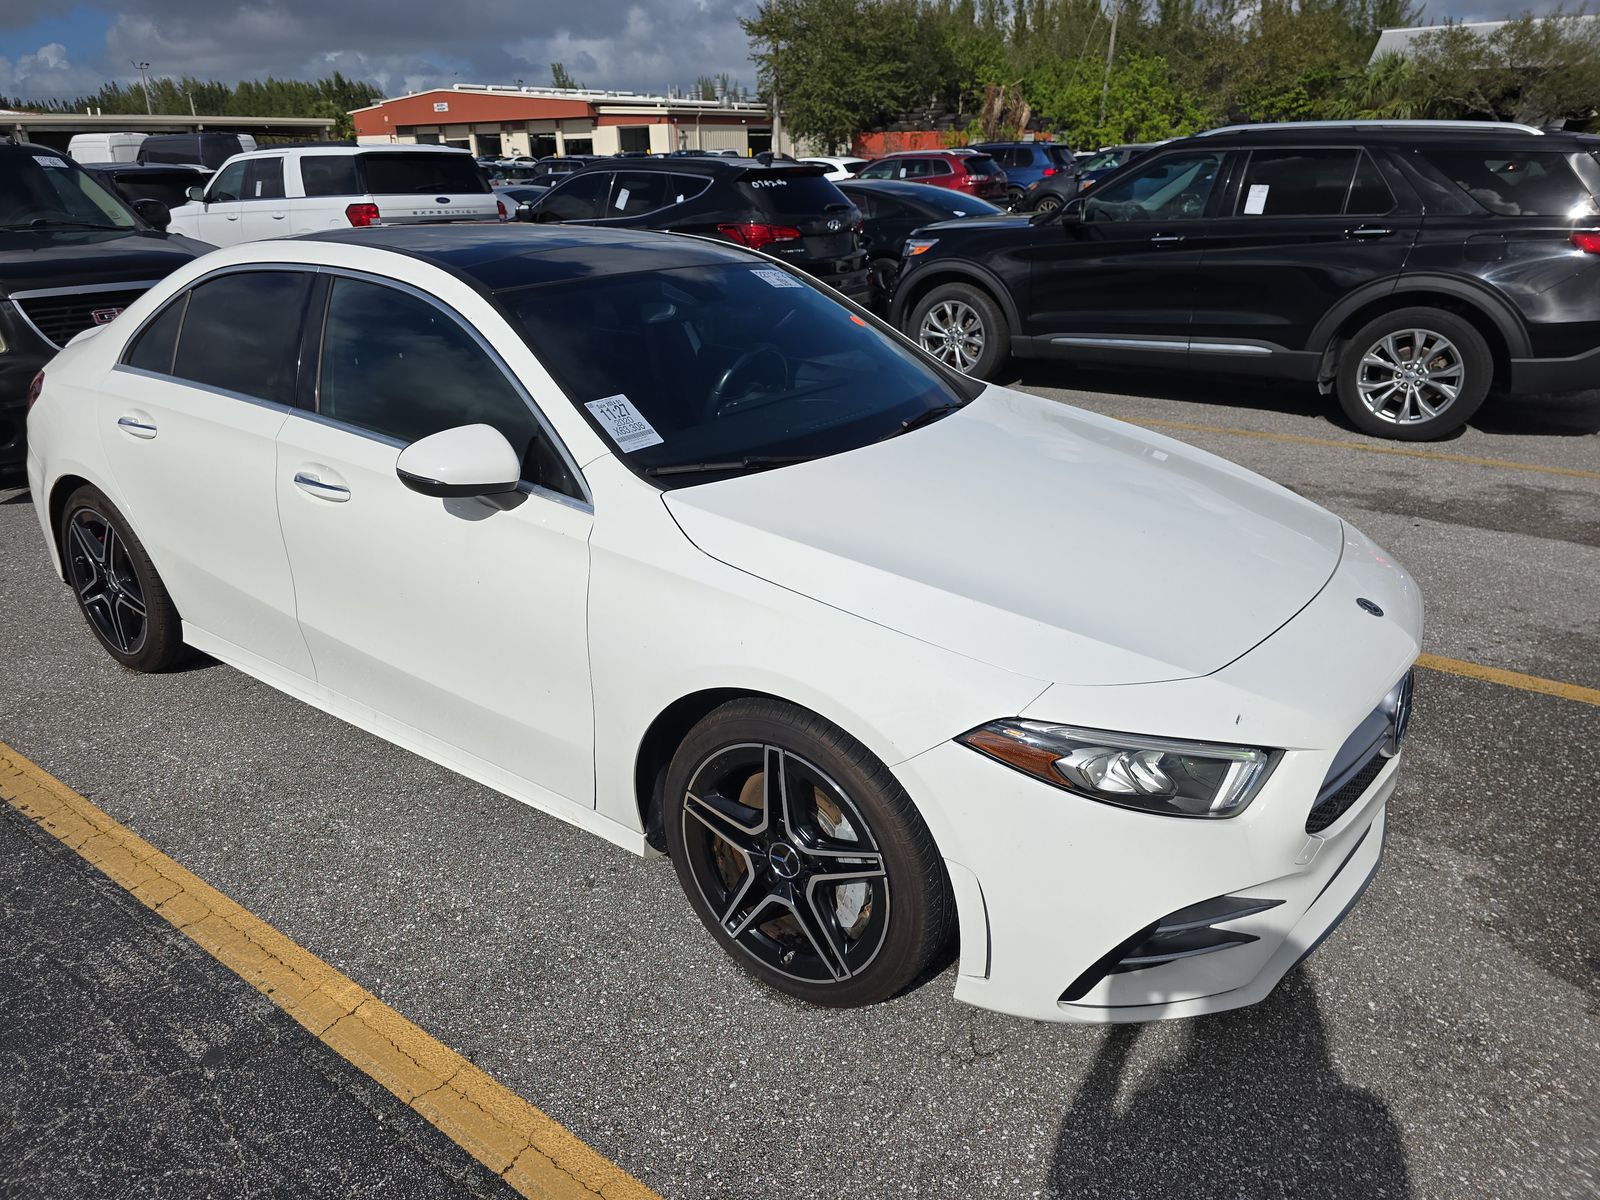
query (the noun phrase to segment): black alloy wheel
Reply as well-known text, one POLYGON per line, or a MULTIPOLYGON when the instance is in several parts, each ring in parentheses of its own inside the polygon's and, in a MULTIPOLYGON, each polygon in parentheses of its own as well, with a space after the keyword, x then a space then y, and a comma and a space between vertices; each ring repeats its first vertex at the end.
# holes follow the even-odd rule
POLYGON ((1050 213, 1058 210, 1064 205, 1062 199, 1056 195, 1047 193, 1039 198, 1030 211, 1041 213, 1050 213))
POLYGON ((834 1006, 871 1003, 894 994, 919 978, 950 942, 955 911, 941 862, 926 828, 887 768, 846 735, 811 714, 774 700, 753 699, 725 704, 692 731, 669 768, 663 822, 675 868, 696 912, 720 944, 757 977, 798 998, 834 1006))
POLYGON ((68 499, 61 527, 61 550, 65 571, 81 611, 103 646, 116 660, 137 671, 164 671, 182 658, 181 620, 142 545, 107 498, 94 487, 81 487, 68 499))

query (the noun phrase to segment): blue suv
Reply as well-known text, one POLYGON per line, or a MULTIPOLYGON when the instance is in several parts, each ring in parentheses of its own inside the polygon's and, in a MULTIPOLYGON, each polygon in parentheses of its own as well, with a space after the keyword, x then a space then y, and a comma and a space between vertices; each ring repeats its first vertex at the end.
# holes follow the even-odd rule
POLYGON ((1001 142, 970 145, 969 149, 989 155, 995 159, 1004 171, 1009 185, 1009 202, 1014 208, 1025 196, 1030 185, 1045 178, 1076 174, 1078 170, 1073 152, 1064 145, 1046 142, 1001 142))

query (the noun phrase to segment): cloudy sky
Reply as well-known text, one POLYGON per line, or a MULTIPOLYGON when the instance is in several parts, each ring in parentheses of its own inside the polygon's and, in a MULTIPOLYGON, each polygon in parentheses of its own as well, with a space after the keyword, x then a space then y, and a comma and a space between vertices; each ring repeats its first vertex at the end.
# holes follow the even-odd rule
MULTIPOLYGON (((94 92, 106 79, 135 79, 131 59, 150 62, 153 73, 222 79, 265 76, 316 78, 337 71, 376 82, 391 94, 452 81, 549 83, 549 62, 562 61, 585 85, 655 92, 724 71, 753 89, 756 77, 736 17, 754 8, 755 0, 171 0, 0 0, 0 98, 72 98, 94 92)), ((1523 9, 1524 3, 1494 7, 1496 0, 1457 0, 1453 8, 1430 3, 1429 18, 1490 19, 1523 9)), ((1549 7, 1554 0, 1535 0, 1534 8, 1549 7)))
POLYGON ((94 92, 107 78, 138 79, 130 60, 149 61, 153 74, 190 75, 232 82, 243 77, 317 78, 337 71, 374 81, 391 93, 453 81, 550 83, 549 63, 560 60, 585 86, 654 91, 724 71, 754 90, 755 73, 737 17, 755 7, 753 0, 301 0, 0 0, 0 98, 71 98, 94 92))

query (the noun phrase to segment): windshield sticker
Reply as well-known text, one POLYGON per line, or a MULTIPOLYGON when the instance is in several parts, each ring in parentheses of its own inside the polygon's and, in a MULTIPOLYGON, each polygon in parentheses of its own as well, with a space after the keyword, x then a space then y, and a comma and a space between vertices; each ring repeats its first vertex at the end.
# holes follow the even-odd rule
POLYGON ((800 282, 781 270, 769 268, 754 269, 753 274, 762 279, 771 286, 777 288, 797 288, 803 286, 800 282))
POLYGON ((1264 213, 1266 207, 1270 186, 1263 184, 1250 185, 1243 212, 1247 215, 1260 215, 1264 213))
POLYGON ((64 159, 50 156, 33 155, 35 162, 45 167, 59 168, 64 169, 68 166, 64 159))
POLYGON ((619 394, 614 396, 590 402, 585 406, 617 444, 620 450, 626 453, 663 443, 662 438, 625 395, 619 394))
POLYGON ((620 188, 617 193, 614 202, 614 206, 617 210, 621 210, 625 209, 630 193, 630 189, 626 188, 620 188))

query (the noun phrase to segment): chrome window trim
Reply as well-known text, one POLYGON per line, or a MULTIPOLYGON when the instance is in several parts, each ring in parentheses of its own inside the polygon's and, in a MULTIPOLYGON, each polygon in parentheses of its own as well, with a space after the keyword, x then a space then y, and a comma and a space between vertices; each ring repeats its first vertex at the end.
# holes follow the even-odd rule
MULTIPOLYGON (((341 267, 326 267, 319 272, 333 278, 343 277, 397 290, 431 305, 461 327, 509 382, 535 420, 543 436, 547 437, 583 494, 579 497, 566 497, 561 493, 533 484, 527 485, 539 492, 572 500, 588 511, 593 512, 593 496, 586 479, 569 450, 520 379, 474 325, 438 298, 415 286, 393 278, 341 267)), ((320 404, 321 343, 319 339, 317 380, 314 393, 320 404)), ((326 328, 326 308, 323 315, 323 336, 326 328)), ((562 397, 570 405, 571 401, 562 390, 562 397)), ((328 300, 331 305, 332 291, 330 286, 328 300)))
POLYGON ((294 411, 291 406, 179 377, 130 366, 120 362, 111 369, 117 372, 180 386, 226 399, 234 400, 271 411, 287 414, 294 411))

